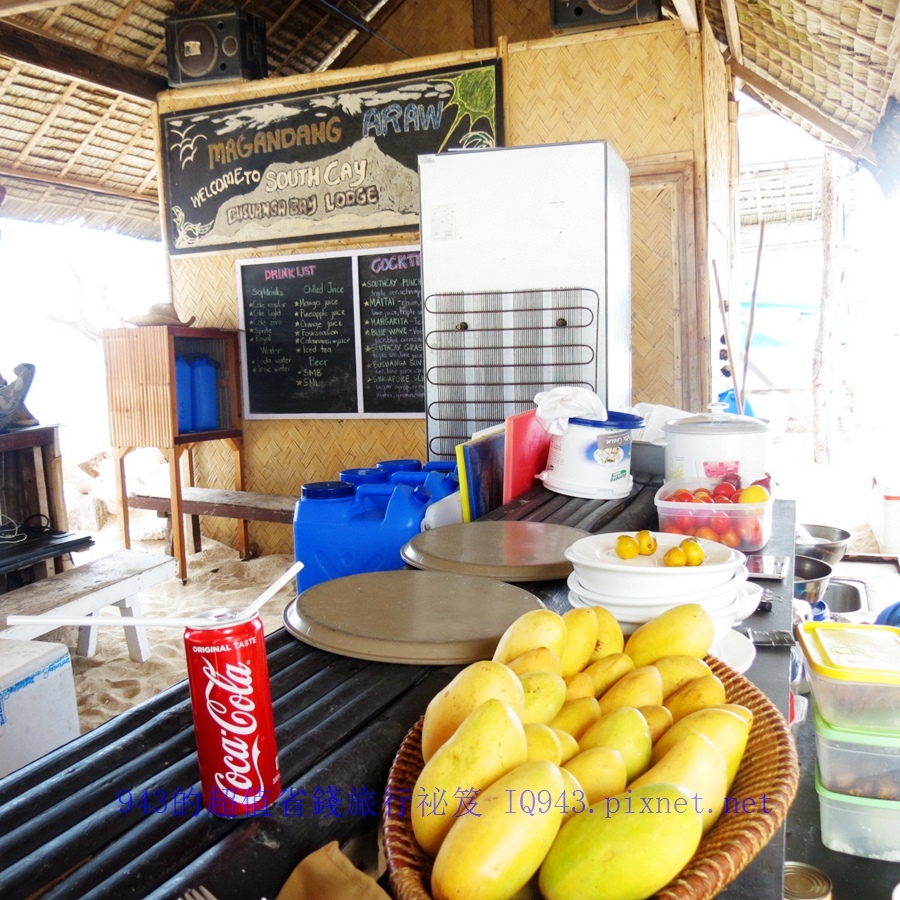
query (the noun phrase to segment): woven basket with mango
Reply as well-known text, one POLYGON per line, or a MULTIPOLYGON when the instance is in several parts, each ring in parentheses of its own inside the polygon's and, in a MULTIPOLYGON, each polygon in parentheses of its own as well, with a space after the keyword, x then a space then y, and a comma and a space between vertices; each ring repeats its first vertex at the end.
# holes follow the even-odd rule
POLYGON ((467 665, 434 699, 402 742, 390 770, 382 812, 383 842, 393 895, 399 900, 618 900, 657 897, 672 900, 712 898, 737 877, 780 828, 798 788, 799 770, 793 738, 781 712, 749 681, 709 653, 713 622, 698 604, 685 604, 661 615, 625 638, 615 619, 601 607, 571 610, 563 615, 544 609, 523 614, 503 634, 493 658, 467 665))

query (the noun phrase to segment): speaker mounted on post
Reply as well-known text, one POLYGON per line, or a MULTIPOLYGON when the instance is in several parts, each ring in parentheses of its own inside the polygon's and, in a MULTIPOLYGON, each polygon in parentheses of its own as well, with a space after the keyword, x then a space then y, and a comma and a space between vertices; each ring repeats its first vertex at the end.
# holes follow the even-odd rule
POLYGON ((165 21, 168 82, 171 88, 207 83, 260 79, 267 77, 268 71, 265 21, 261 18, 245 11, 234 11, 213 15, 171 18, 165 21))
POLYGON ((659 21, 661 17, 661 10, 659 0, 550 0, 551 30, 568 32, 589 31, 659 21))

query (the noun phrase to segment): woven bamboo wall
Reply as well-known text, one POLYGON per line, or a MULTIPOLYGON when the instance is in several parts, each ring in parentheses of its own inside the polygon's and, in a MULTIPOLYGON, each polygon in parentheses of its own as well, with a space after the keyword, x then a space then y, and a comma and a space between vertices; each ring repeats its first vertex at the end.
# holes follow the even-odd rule
MULTIPOLYGON (((634 399, 698 409, 708 389, 708 358, 702 354, 708 322, 704 289, 706 209, 700 38, 687 36, 678 22, 661 23, 508 45, 503 77, 507 145, 607 139, 632 168, 634 399)), ((246 489, 297 496, 303 482, 333 479, 341 468, 371 464, 380 458, 425 456, 425 421, 417 419, 253 420, 245 423, 246 489)), ((461 52, 407 61, 234 86, 170 92, 160 97, 161 113, 450 65, 494 55, 494 51, 471 51, 471 13, 455 0, 404 4, 408 19, 392 17, 382 34, 411 53, 452 39, 461 52), (447 5, 448 17, 436 15, 435 5, 447 5), (447 20, 439 37, 433 23, 447 20)), ((235 263, 237 259, 415 242, 417 233, 386 238, 272 247, 259 252, 230 252, 173 258, 170 262, 172 296, 183 319, 194 314, 201 325, 233 328, 238 325, 235 263)), ((493 23, 543 31, 547 18, 545 0, 523 3, 495 2, 493 23)), ((231 459, 223 447, 199 447, 196 468, 200 484, 230 485, 231 459)), ((251 523, 251 538, 260 552, 292 552, 292 536, 289 527, 251 523)), ((234 543, 234 523, 209 518, 204 524, 215 538, 234 543)), ((378 58, 378 41, 370 41, 356 61, 378 58)))
POLYGON ((686 36, 679 22, 668 22, 510 46, 507 70, 507 134, 510 145, 607 139, 632 169, 632 254, 633 400, 697 409, 708 382, 708 363, 701 349, 708 346, 696 271, 697 228, 703 228, 693 196, 698 156, 697 123, 702 109, 697 58, 698 41, 686 36))

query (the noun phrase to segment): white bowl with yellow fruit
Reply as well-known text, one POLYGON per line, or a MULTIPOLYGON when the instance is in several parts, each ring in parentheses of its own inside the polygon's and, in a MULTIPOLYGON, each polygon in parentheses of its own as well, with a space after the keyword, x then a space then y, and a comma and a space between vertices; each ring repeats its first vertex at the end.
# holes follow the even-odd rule
POLYGON ((713 541, 676 534, 642 531, 638 532, 619 532, 591 535, 576 541, 565 550, 565 556, 571 562, 578 580, 583 587, 598 594, 625 598, 657 600, 726 585, 746 562, 746 557, 742 552, 713 541), (686 541, 697 554, 689 559, 683 551, 686 541), (671 564, 674 556, 678 557, 678 564, 671 564), (628 548, 623 557, 623 545, 628 548))

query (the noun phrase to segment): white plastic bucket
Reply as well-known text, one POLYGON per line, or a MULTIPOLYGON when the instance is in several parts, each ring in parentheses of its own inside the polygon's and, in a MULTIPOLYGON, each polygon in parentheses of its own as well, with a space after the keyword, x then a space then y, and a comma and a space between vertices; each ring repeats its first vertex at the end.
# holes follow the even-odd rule
POLYGON ((632 489, 631 465, 632 445, 632 431, 644 427, 644 421, 640 416, 610 411, 606 420, 570 417, 565 434, 551 436, 546 469, 538 476, 549 490, 566 495, 590 499, 612 499, 628 496, 632 489))

